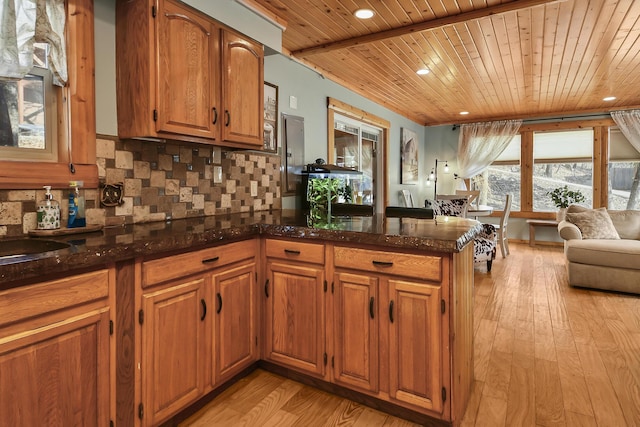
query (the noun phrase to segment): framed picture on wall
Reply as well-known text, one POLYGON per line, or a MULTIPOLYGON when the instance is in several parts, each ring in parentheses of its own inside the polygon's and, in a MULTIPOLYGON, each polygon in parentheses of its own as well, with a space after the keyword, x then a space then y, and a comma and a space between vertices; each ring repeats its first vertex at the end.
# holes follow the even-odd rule
POLYGON ((401 145, 401 184, 418 184, 418 146, 417 133, 406 128, 402 128, 401 145))
POLYGON ((277 153, 278 147, 278 86, 267 82, 264 82, 264 119, 263 142, 264 151, 277 153))

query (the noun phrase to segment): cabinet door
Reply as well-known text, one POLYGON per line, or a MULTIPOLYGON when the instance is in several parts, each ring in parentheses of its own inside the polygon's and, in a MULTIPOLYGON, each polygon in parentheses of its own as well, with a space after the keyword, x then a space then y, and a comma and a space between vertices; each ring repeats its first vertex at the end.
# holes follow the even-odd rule
POLYGON ((109 312, 106 308, 83 314, 71 313, 67 320, 11 336, 1 338, 0 343, 0 424, 10 426, 36 426, 40 425, 79 426, 109 426, 109 312))
POLYGON ((388 316, 390 324, 389 338, 390 342, 389 356, 390 382, 390 399, 399 401, 439 413, 443 412, 442 388, 443 384, 442 359, 442 317, 440 305, 441 297, 441 287, 418 283, 394 280, 389 280, 390 299, 388 316))
POLYGON ((220 112, 217 98, 219 91, 219 39, 218 30, 212 22, 201 17, 179 3, 171 0, 159 1, 159 9, 157 15, 157 52, 158 56, 157 97, 158 101, 157 122, 157 131, 175 133, 217 139, 220 112))
POLYGON ((207 376, 203 374, 207 362, 208 347, 204 340, 207 332, 205 327, 207 314, 203 277, 184 283, 178 283, 174 286, 143 295, 142 305, 144 314, 142 329, 142 387, 144 407, 144 416, 143 421, 145 425, 157 425, 199 397, 203 392, 207 376))
POLYGON ((222 59, 223 63, 222 100, 225 109, 222 128, 222 137, 224 141, 239 143, 262 147, 263 143, 263 113, 264 79, 263 62, 264 54, 261 46, 242 37, 232 32, 222 30, 222 59))
POLYGON ((218 384, 231 377, 258 359, 256 283, 255 284, 256 270, 255 262, 250 263, 213 275, 214 292, 215 318, 214 348, 218 350, 211 352, 215 355, 214 384, 218 384))
POLYGON ((339 272, 335 274, 335 283, 334 315, 335 330, 334 381, 348 387, 356 387, 375 392, 378 388, 378 327, 379 323, 378 296, 378 279, 374 277, 339 272))
POLYGON ((324 340, 324 271, 322 266, 291 265, 283 263, 269 262, 267 268, 268 282, 265 287, 266 303, 266 359, 313 374, 324 376, 325 357, 324 340))

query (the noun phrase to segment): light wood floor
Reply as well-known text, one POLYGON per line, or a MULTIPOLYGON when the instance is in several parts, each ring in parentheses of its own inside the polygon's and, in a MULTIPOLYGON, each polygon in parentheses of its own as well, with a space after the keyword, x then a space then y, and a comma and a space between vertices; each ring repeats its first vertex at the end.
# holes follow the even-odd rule
MULTIPOLYGON (((476 270, 474 314, 475 340, 475 378, 472 394, 462 426, 594 426, 607 427, 640 426, 640 297, 580 289, 568 288, 562 248, 556 247, 531 247, 511 243, 511 255, 504 261, 499 254, 490 274, 476 270)), ((183 424, 189 426, 408 426, 413 424, 270 373, 258 370, 234 385, 183 424)))

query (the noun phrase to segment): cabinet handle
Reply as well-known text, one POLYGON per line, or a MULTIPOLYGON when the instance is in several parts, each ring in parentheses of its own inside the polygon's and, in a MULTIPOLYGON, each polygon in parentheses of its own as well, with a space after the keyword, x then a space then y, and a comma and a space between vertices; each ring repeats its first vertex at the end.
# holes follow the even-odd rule
POLYGON ((266 297, 267 298, 269 298, 269 279, 267 279, 265 285, 264 289, 266 297))
POLYGON ((218 115, 216 107, 213 107, 212 110, 214 117, 212 123, 213 124, 215 125, 217 123, 218 115))
POLYGON ((219 260, 219 256, 216 256, 216 257, 205 259, 204 258, 201 262, 204 264, 213 263, 218 261, 219 260))
POLYGON ((205 317, 206 317, 207 311, 206 301, 203 299, 201 299, 202 313, 201 317, 200 318, 201 321, 204 321, 205 317))
POLYGON ((390 322, 393 323, 394 323, 393 310, 394 306, 394 302, 395 301, 391 300, 389 306, 389 314, 390 322))
POLYGON ((216 294, 218 302, 218 307, 216 311, 217 315, 218 314, 221 312, 223 303, 222 298, 220 293, 218 293, 216 294))
POLYGON ((375 300, 373 296, 370 298, 369 305, 369 311, 371 319, 374 319, 375 316, 374 311, 374 306, 375 300))
POLYGON ((230 114, 228 110, 225 110, 225 126, 228 127, 230 123, 230 114))
POLYGON ((393 262, 390 262, 373 260, 372 262, 374 266, 385 267, 389 267, 393 266, 393 262))
POLYGON ((287 254, 296 255, 300 255, 301 252, 298 250, 284 249, 284 252, 287 254))

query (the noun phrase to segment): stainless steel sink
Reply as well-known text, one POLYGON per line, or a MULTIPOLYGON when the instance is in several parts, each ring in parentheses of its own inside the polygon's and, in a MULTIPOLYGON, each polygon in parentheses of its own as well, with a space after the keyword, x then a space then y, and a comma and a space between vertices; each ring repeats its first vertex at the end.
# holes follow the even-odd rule
POLYGON ((6 240, 0 240, 0 264, 4 264, 18 262, 39 258, 50 252, 69 248, 70 244, 53 240, 33 239, 24 238, 26 239, 6 240))

